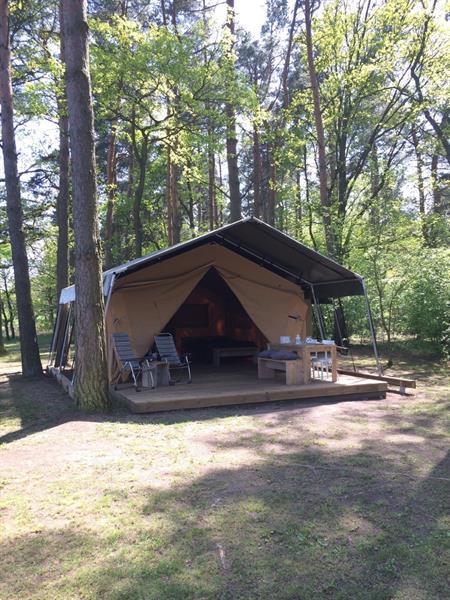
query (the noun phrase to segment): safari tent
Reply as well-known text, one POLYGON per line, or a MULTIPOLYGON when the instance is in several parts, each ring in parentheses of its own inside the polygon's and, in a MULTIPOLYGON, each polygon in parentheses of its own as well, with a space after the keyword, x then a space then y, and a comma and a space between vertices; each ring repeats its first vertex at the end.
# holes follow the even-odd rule
MULTIPOLYGON (((295 337, 298 333, 303 338, 312 334, 313 309, 320 330, 323 326, 319 303, 344 296, 365 294, 364 283, 361 277, 256 218, 247 218, 163 250, 157 251, 109 270, 103 276, 109 378, 111 382, 116 378, 120 364, 113 342, 113 333, 127 333, 137 357, 151 350, 155 334, 168 330, 173 334, 178 351, 192 353, 195 384, 195 362, 206 364, 212 362, 208 350, 217 342, 237 347, 250 345, 259 351, 279 341, 281 336, 295 337)), ((62 291, 49 361, 51 371, 62 375, 70 382, 76 375, 76 367, 73 363, 73 304, 76 300, 75 289, 72 285, 62 291)), ((186 389, 177 385, 170 394, 187 395, 186 389)), ((225 368, 214 375, 218 381, 227 372, 225 368)), ((147 394, 153 393, 153 399, 160 390, 151 390, 147 394)), ((199 368, 198 373, 205 373, 205 367, 199 368)))

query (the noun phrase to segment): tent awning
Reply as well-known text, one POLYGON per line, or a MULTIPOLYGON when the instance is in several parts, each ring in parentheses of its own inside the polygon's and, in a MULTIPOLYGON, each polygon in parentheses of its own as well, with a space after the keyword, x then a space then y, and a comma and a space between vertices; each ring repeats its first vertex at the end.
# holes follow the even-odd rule
MULTIPOLYGON (((363 295, 364 291, 361 277, 329 258, 304 245, 287 235, 254 217, 250 217, 212 231, 193 239, 147 255, 104 272, 103 277, 104 295, 108 296, 112 281, 120 277, 194 248, 212 243, 220 244, 254 262, 298 284, 308 293, 313 285, 315 295, 319 301, 332 297, 363 295)), ((61 291, 60 303, 66 303, 75 300, 75 290, 73 285, 61 291)))

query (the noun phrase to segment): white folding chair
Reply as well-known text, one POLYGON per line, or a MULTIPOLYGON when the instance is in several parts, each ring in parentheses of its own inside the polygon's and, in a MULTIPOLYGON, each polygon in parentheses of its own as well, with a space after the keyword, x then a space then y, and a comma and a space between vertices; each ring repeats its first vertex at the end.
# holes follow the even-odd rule
POLYGON ((316 356, 312 356, 311 360, 313 377, 315 376, 316 369, 320 374, 320 379, 323 380, 325 373, 328 380, 330 372, 332 368, 332 363, 331 352, 325 351, 323 352, 314 353, 316 356))

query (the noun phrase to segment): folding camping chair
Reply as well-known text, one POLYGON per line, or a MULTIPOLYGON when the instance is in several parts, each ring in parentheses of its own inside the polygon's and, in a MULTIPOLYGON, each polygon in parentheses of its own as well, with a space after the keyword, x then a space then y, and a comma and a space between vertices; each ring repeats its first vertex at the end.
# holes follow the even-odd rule
MULTIPOLYGON (((133 380, 136 391, 140 391, 140 387, 138 385, 138 379, 140 375, 142 383, 142 375, 143 365, 149 366, 149 362, 147 358, 143 357, 137 357, 132 348, 130 339, 128 333, 113 333, 113 340, 118 357, 122 364, 122 366, 115 382, 114 388, 117 389, 117 383, 124 373, 130 372, 133 380)), ((152 390, 155 386, 152 371, 149 369, 152 390)))
POLYGON ((173 385, 182 381, 179 379, 174 379, 172 376, 172 371, 179 372, 183 370, 187 370, 187 379, 186 383, 191 383, 192 381, 189 359, 187 355, 184 355, 180 360, 174 341, 172 334, 168 333, 161 333, 155 336, 155 345, 161 361, 167 362, 169 367, 169 385, 173 385))

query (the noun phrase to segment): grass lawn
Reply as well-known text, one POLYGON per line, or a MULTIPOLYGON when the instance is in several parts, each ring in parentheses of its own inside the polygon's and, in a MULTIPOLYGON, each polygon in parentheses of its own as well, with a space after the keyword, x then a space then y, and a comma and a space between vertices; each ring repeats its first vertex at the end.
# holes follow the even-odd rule
MULTIPOLYGON (((449 598, 450 546, 449 377, 442 364, 398 354, 397 367, 420 378, 414 397, 389 394, 386 400, 342 402, 289 402, 246 407, 215 408, 137 417, 119 410, 108 416, 79 413, 55 382, 48 378, 25 380, 19 376, 17 346, 9 345, 10 353, 0 361, 0 599, 6 599, 211 599, 412 599, 449 598)), ((366 349, 360 347, 359 353, 364 361, 366 349)))

